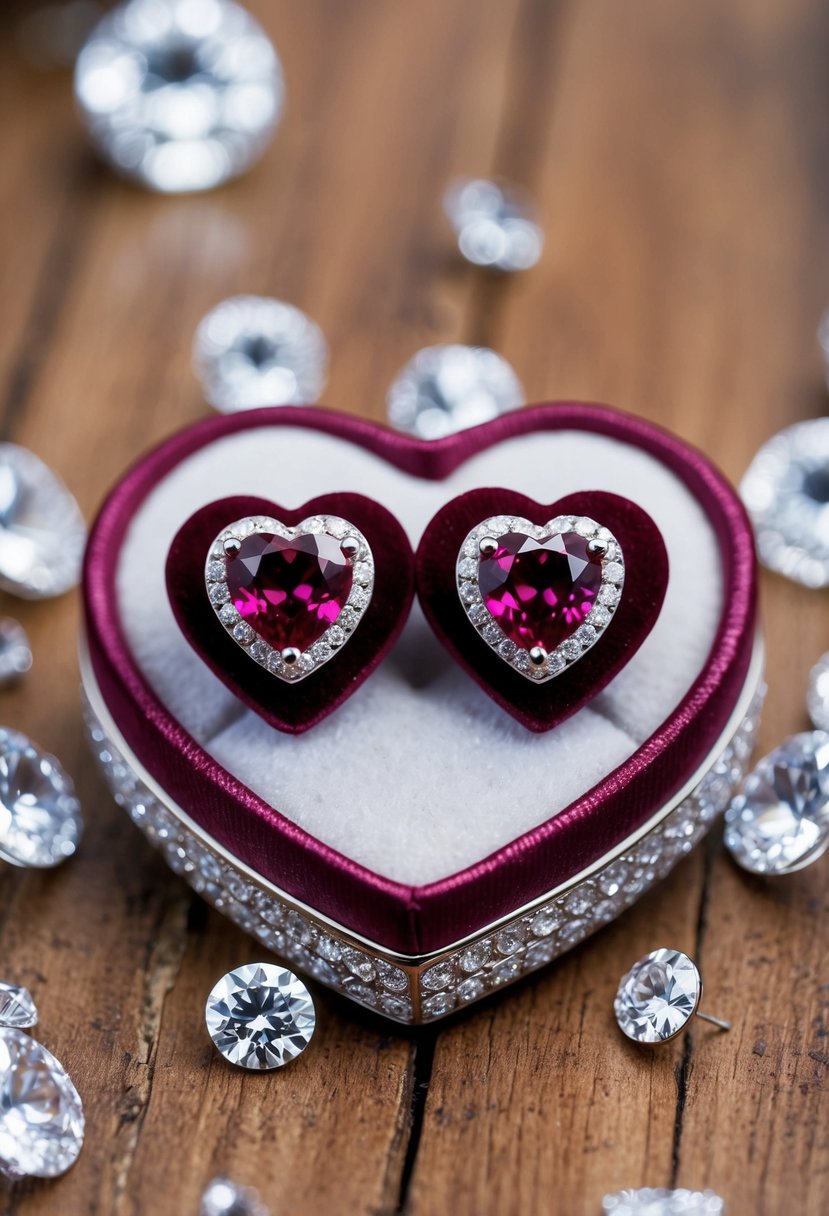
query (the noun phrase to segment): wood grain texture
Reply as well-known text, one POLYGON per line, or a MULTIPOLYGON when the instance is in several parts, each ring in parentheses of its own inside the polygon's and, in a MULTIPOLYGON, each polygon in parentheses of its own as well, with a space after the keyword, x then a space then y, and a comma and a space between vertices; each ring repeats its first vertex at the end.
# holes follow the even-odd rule
MULTIPOLYGON (((609 401, 663 423, 708 451, 735 480, 772 430, 828 409, 814 334, 829 279, 828 14, 816 0, 697 1, 422 0, 384 5, 369 0, 251 3, 277 42, 286 68, 289 108, 273 148, 244 180, 204 197, 156 199, 117 181, 93 163, 72 113, 66 76, 34 73, 14 53, 14 11, 4 12, 0 56, 5 168, 0 178, 0 425, 2 436, 32 446, 64 475, 90 515, 109 485, 144 448, 204 413, 188 361, 193 328, 207 308, 232 291, 261 291, 295 301, 322 325, 333 351, 328 404, 381 419, 387 382, 417 347, 436 341, 487 341, 512 360, 533 400, 556 396, 609 401), (506 281, 477 273, 456 260, 440 203, 447 180, 459 172, 506 174, 534 190, 548 239, 544 259, 532 273, 506 281)), ((59 603, 11 607, 31 631, 37 664, 23 685, 4 695, 3 718, 56 751, 77 778, 89 825, 80 855, 56 874, 0 874, 0 973, 32 987, 41 1009, 40 1036, 66 1064, 86 1098, 89 1138, 77 1167, 60 1182, 0 1188, 0 1213, 181 1216, 196 1212, 201 1187, 219 1169, 258 1185, 276 1213, 593 1216, 605 1191, 627 1185, 710 1185, 728 1198, 730 1216, 820 1215, 829 1209, 829 956, 825 865, 771 886, 736 873, 715 838, 616 924, 542 974, 443 1028, 406 1036, 322 993, 315 1049, 280 1077, 249 1077, 224 1068, 203 1037, 202 1003, 217 974, 251 955, 251 943, 174 879, 105 793, 81 737, 74 652, 78 603, 70 596, 59 603), (707 1004, 735 1022, 730 1036, 698 1023, 684 1039, 646 1057, 621 1042, 610 1012, 617 977, 637 955, 662 943, 688 949, 703 967, 707 1004)), ((805 723, 803 692, 809 665, 829 643, 825 597, 764 578, 770 690, 761 742, 764 750, 805 723)))

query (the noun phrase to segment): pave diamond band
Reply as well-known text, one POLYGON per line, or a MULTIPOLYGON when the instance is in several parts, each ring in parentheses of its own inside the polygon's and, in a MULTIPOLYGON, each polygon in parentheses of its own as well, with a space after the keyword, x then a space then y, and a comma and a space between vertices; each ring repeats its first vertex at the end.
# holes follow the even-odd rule
POLYGON ((86 658, 81 659, 87 693, 94 705, 86 715, 91 748, 116 799, 176 873, 239 926, 304 974, 403 1025, 434 1021, 542 967, 615 918, 690 852, 725 810, 748 765, 754 745, 765 690, 761 683, 762 651, 758 645, 744 700, 709 767, 701 777, 636 837, 622 845, 600 865, 510 918, 443 952, 439 957, 402 958, 349 934, 347 930, 298 904, 233 858, 164 795, 135 759, 127 759, 125 745, 100 696, 86 658))

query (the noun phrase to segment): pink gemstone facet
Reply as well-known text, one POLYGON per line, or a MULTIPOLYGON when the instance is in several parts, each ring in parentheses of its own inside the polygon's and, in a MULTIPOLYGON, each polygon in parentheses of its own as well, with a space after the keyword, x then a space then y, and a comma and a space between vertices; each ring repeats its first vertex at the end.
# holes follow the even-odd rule
POLYGON ((257 533, 242 539, 238 552, 226 559, 227 586, 235 608, 256 633, 277 650, 292 646, 301 651, 307 650, 336 620, 350 594, 353 580, 353 562, 342 550, 340 541, 325 533, 302 534, 290 539, 268 533, 257 533))
POLYGON ((602 560, 588 553, 588 540, 574 532, 555 533, 541 542, 521 532, 511 532, 497 538, 497 549, 489 556, 482 556, 479 563, 478 583, 485 606, 507 637, 522 649, 542 648, 549 653, 574 633, 587 618, 602 584, 602 560))

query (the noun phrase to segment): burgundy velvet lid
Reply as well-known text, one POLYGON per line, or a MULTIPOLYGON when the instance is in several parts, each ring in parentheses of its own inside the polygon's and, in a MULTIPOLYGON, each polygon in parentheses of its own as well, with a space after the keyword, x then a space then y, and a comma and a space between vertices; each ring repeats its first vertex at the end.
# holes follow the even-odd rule
POLYGON ((432 443, 412 439, 362 420, 316 408, 287 407, 211 417, 174 436, 143 458, 119 482, 102 507, 89 539, 84 576, 86 630, 92 667, 107 706, 130 748, 155 780, 216 840, 289 894, 387 949, 414 955, 443 948, 542 895, 598 859, 632 833, 675 793, 708 755, 724 729, 745 684, 755 639, 756 581, 752 533, 740 500, 707 458, 658 427, 606 407, 575 403, 552 403, 508 414, 484 426, 432 443), (532 432, 575 429, 600 434, 640 447, 670 468, 702 505, 718 538, 727 587, 716 637, 703 670, 675 710, 629 759, 562 812, 471 867, 428 886, 414 887, 392 882, 351 861, 297 827, 226 771, 172 718, 137 667, 118 616, 115 582, 121 543, 132 518, 150 492, 182 459, 224 436, 251 428, 305 427, 363 446, 409 474, 438 481, 473 455, 501 441, 532 432))

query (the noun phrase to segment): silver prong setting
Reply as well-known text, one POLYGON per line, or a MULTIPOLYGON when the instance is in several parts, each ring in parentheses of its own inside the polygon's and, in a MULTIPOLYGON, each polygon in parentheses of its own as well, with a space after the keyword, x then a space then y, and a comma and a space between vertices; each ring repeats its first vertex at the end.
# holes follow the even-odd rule
POLYGON ((494 537, 486 536, 480 540, 478 548, 481 556, 488 557, 495 553, 497 549, 497 541, 494 537))

